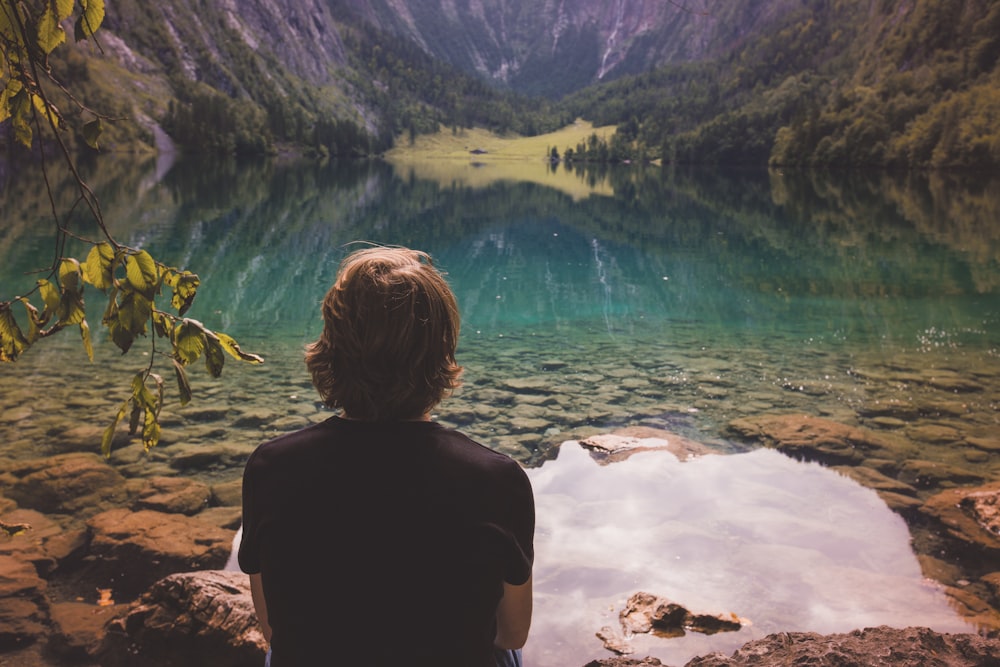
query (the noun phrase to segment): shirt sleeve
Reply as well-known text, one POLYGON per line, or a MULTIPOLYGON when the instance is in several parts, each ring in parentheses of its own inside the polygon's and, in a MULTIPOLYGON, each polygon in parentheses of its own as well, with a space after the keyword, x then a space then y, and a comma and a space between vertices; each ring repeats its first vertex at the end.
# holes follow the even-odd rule
POLYGON ((260 572, 260 564, 259 551, 257 543, 257 528, 258 516, 255 510, 256 504, 253 479, 253 467, 256 451, 248 460, 244 470, 242 488, 242 508, 241 539, 238 551, 238 562, 241 570, 248 574, 256 574, 260 572))
POLYGON ((512 460, 507 485, 509 489, 507 521, 507 528, 513 539, 506 565, 504 580, 511 585, 520 585, 526 582, 531 575, 534 556, 533 542, 535 523, 535 512, 533 492, 527 475, 520 465, 512 460))

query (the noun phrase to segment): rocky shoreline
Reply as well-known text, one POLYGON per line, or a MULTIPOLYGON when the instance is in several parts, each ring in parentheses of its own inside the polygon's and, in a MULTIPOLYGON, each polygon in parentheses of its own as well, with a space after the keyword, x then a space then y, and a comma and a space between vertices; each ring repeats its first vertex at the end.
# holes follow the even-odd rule
MULTIPOLYGON (((806 357, 790 368, 779 342, 751 353, 737 347, 695 345, 679 332, 671 345, 633 335, 621 357, 598 349, 604 341, 569 351, 556 340, 510 339, 503 350, 470 344, 462 361, 471 369, 461 392, 446 403, 437 417, 533 467, 556 455, 561 441, 613 433, 625 426, 664 430, 720 454, 768 446, 800 459, 819 462, 872 489, 907 522, 924 576, 942 585, 956 612, 981 628, 980 639, 994 641, 1000 628, 1000 461, 1000 362, 995 355, 894 355, 891 361, 859 359, 836 349, 806 357), (488 367, 490 377, 472 372, 488 367)), ((68 363, 60 375, 52 374, 48 360, 19 360, 0 389, 0 490, 0 522, 31 526, 16 536, 0 533, 0 663, 14 665, 93 664, 107 626, 166 578, 177 573, 215 571, 225 566, 239 521, 240 471, 253 446, 268 437, 327 417, 316 403, 296 350, 223 382, 197 379, 192 405, 163 411, 164 441, 150 452, 123 433, 116 437, 110 461, 96 454, 103 426, 115 409, 122 360, 108 360, 99 377, 90 368, 68 363)), ((791 633, 773 641, 820 641, 791 633)))
MULTIPOLYGON (((239 481, 210 484, 179 476, 125 477, 116 465, 90 452, 71 452, 42 458, 2 462, 0 515, 16 534, 0 537, 0 650, 7 665, 82 664, 118 665, 199 664, 228 665, 258 664, 264 642, 256 627, 243 574, 221 571, 230 555, 239 517, 239 481), (210 662, 192 662, 194 656, 214 656, 210 662)), ((918 544, 933 545, 934 552, 919 554, 923 569, 943 584, 955 610, 982 630, 980 635, 943 635, 927 629, 879 630, 845 635, 820 636, 808 633, 786 633, 750 643, 731 657, 711 656, 695 659, 689 665, 775 664, 778 655, 808 654, 832 643, 870 659, 882 654, 890 634, 911 657, 887 664, 920 664, 912 637, 919 635, 928 652, 948 645, 955 656, 940 664, 993 664, 985 656, 1000 654, 1000 482, 971 477, 969 472, 918 459, 901 459, 894 448, 909 446, 906 440, 808 415, 792 414, 744 418, 730 423, 730 434, 777 449, 797 458, 823 462, 877 491, 889 506, 906 517, 918 544), (939 554, 960 558, 961 568, 942 559, 939 554)), ((650 429, 639 428, 588 441, 596 454, 612 464, 649 445, 650 429)), ((704 453, 705 447, 683 438, 673 438, 682 455, 704 453)), ((605 665, 657 665, 652 657, 645 662, 620 657, 591 663, 605 665)))

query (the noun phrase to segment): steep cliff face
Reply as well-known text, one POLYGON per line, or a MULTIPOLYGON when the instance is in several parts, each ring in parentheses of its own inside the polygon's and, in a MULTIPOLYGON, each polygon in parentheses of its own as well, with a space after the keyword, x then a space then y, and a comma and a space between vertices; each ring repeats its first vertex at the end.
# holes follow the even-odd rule
POLYGON ((331 82, 334 69, 345 62, 345 51, 327 3, 323 0, 219 0, 210 4, 196 0, 170 0, 149 4, 133 0, 108 3, 108 16, 104 28, 114 42, 121 42, 131 51, 159 63, 168 75, 177 74, 234 92, 245 89, 244 68, 254 66, 271 76, 281 78, 289 75, 313 85, 324 85, 331 82))
POLYGON ((750 36, 760 33, 774 18, 802 6, 802 0, 736 1, 724 3, 710 0, 543 0, 534 3, 521 0, 429 0, 418 3, 405 0, 339 0, 339 4, 383 29, 399 33, 421 45, 428 53, 526 92, 556 96, 602 80, 670 62, 698 60, 722 54, 750 36))

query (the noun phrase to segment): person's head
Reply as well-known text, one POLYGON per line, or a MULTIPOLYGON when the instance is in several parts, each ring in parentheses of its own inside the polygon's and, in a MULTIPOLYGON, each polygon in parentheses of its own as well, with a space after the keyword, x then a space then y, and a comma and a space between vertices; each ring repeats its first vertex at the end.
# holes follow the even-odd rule
POLYGON ((426 253, 405 248, 373 247, 351 253, 341 264, 335 282, 322 303, 324 328, 320 338, 306 348, 306 362, 314 384, 325 404, 332 408, 342 408, 347 417, 365 420, 391 420, 418 419, 427 413, 457 386, 462 369, 455 361, 460 322, 456 299, 444 278, 426 253))

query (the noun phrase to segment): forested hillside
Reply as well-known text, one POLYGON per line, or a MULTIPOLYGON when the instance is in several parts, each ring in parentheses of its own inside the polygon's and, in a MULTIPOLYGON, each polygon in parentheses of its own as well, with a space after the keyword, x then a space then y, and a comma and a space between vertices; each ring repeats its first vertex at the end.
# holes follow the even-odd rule
POLYGON ((670 65, 578 92, 566 100, 569 110, 601 124, 628 124, 630 131, 619 144, 631 144, 631 153, 662 157, 665 161, 699 163, 903 167, 1000 167, 1000 3, 990 0, 924 0, 920 2, 824 0, 783 16, 774 29, 717 60, 670 65))
POLYGON ((189 151, 271 153, 281 150, 350 156, 376 154, 419 133, 476 126, 524 134, 543 133, 579 117, 620 128, 610 146, 556 147, 578 159, 643 160, 689 163, 905 167, 998 167, 1000 158, 1000 2, 985 0, 740 0, 724 3, 576 0, 557 3, 525 3, 503 0, 405 2, 401 0, 246 0, 238 4, 189 0, 110 0, 99 49, 81 45, 55 51, 50 60, 54 72, 85 105, 115 119, 101 139, 104 151, 177 144, 189 151))

